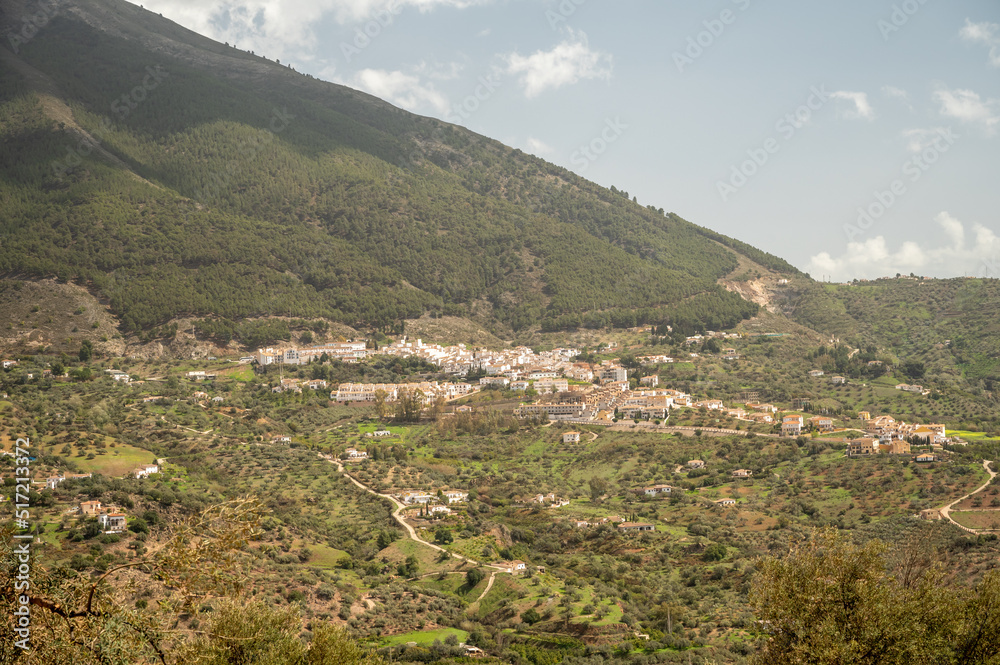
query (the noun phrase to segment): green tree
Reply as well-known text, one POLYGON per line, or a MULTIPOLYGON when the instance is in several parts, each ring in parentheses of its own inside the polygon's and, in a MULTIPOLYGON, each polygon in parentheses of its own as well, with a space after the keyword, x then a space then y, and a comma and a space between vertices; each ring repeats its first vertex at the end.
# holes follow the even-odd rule
POLYGON ((589 480, 590 495, 592 503, 600 503, 602 497, 608 489, 608 483, 605 479, 595 476, 589 480))
POLYGON ((404 390, 400 392, 397 398, 395 417, 397 421, 406 422, 416 422, 420 417, 423 407, 423 403, 424 393, 418 389, 416 390, 404 390))
POLYGON ((866 663, 874 665, 902 665, 910 663, 962 663, 970 665, 996 663, 1000 657, 1000 571, 990 571, 975 588, 947 585, 940 567, 931 566, 917 572, 891 569, 886 555, 890 547, 877 539, 858 546, 834 530, 826 530, 795 547, 784 559, 772 558, 762 561, 752 586, 750 601, 767 633, 751 662, 768 665, 866 663))
POLYGON ((384 419, 388 413, 386 402, 387 392, 381 389, 377 389, 374 394, 374 404, 376 413, 379 419, 384 419))
POLYGON ((397 567, 397 571, 400 576, 409 578, 411 577, 415 577, 419 571, 419 562, 415 555, 411 555, 406 558, 406 560, 397 567))
POLYGON ((379 656, 375 655, 355 642, 345 630, 341 628, 318 622, 313 631, 313 639, 306 656, 306 664, 311 665, 384 665, 385 661, 379 656))
POLYGON ((472 568, 466 574, 466 586, 471 589, 478 585, 485 577, 484 571, 480 568, 472 568))
POLYGON ((178 662, 217 665, 253 664, 258 665, 384 665, 384 660, 358 645, 343 629, 318 622, 314 624, 312 643, 305 645, 298 637, 303 622, 296 605, 277 608, 261 601, 225 600, 210 616, 210 630, 198 633, 197 637, 180 649, 178 662))
MULTIPOLYGON (((244 549, 247 542, 257 537, 261 506, 255 499, 243 498, 220 503, 173 527, 157 553, 111 567, 109 560, 100 555, 95 562, 74 558, 74 565, 92 564, 104 573, 100 577, 68 576, 33 562, 30 597, 32 638, 30 662, 48 664, 72 662, 123 665, 139 662, 183 663, 199 661, 182 656, 190 643, 172 629, 180 613, 191 613, 207 602, 241 595, 251 557, 244 549), (147 576, 147 584, 173 590, 169 599, 139 609, 130 601, 131 593, 111 582, 128 569, 147 576)), ((9 563, 16 560, 9 524, 0 529, 0 588, 13 589, 17 568, 9 563)), ((16 662, 21 652, 15 647, 12 623, 0 627, 0 663, 16 662)), ((0 594, 0 613, 13 617, 18 601, 14 594, 0 594)))

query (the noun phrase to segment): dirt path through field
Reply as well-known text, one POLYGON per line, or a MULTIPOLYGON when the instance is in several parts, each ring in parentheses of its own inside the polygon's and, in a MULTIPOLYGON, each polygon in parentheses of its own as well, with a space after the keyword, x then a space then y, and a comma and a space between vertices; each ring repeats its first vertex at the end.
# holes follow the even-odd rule
POLYGON ((952 507, 969 497, 983 490, 991 484, 997 473, 991 470, 989 465, 993 462, 984 459, 983 465, 990 477, 983 485, 962 497, 939 509, 940 514, 946 519, 960 528, 972 533, 977 533, 984 530, 971 529, 960 524, 951 517, 950 514, 952 507))
POLYGON ((358 487, 369 493, 388 500, 395 506, 392 516, 405 530, 411 539, 428 547, 440 552, 446 552, 453 557, 475 566, 482 566, 505 571, 506 569, 493 564, 481 563, 458 554, 450 552, 435 544, 426 541, 419 537, 415 529, 405 521, 400 513, 406 506, 390 495, 379 493, 365 485, 346 472, 343 465, 337 460, 328 460, 336 465, 340 473, 358 487))

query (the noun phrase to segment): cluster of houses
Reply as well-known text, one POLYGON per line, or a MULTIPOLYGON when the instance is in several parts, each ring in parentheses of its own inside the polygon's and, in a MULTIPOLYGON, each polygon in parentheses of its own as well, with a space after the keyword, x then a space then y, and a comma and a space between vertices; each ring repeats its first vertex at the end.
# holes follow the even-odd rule
POLYGON ((279 383, 271 388, 273 393, 281 393, 285 392, 302 393, 304 388, 315 391, 324 391, 328 389, 328 381, 321 379, 313 379, 281 378, 279 383))
MULTIPOLYGON (((868 412, 861 412, 860 416, 865 422, 865 428, 867 436, 850 440, 848 444, 847 455, 851 457, 864 457, 882 454, 907 455, 911 453, 911 443, 922 443, 930 446, 948 443, 944 425, 935 423, 925 425, 904 423, 886 415, 873 417, 868 412)), ((916 462, 932 462, 936 460, 934 453, 925 453, 916 456, 916 462)))
POLYGON ((556 508, 566 506, 570 504, 569 500, 558 497, 553 491, 547 494, 536 494, 531 498, 530 503, 535 504, 540 504, 547 507, 556 508))
POLYGON ((650 497, 654 497, 671 494, 674 489, 672 486, 664 484, 658 484, 639 488, 633 488, 631 491, 636 494, 640 494, 650 497))
POLYGON ((325 356, 329 359, 355 363, 369 356, 373 351, 368 349, 365 341, 332 343, 300 348, 291 347, 283 350, 276 350, 272 348, 261 348, 249 359, 263 366, 275 364, 299 365, 321 360, 325 356))
POLYGON ((335 390, 330 392, 330 400, 347 403, 366 402, 375 402, 380 395, 386 404, 398 401, 401 396, 409 394, 420 394, 424 404, 430 404, 439 399, 449 400, 475 393, 479 389, 471 384, 463 383, 429 382, 416 382, 400 384, 383 384, 343 383, 335 390))
POLYGON ((625 518, 615 515, 598 519, 593 521, 581 520, 574 520, 574 523, 577 528, 587 528, 595 526, 600 526, 606 524, 613 524, 617 525, 626 522, 625 518))
POLYGON ((463 344, 446 347, 434 344, 425 344, 419 339, 410 342, 404 337, 400 341, 377 349, 369 348, 365 341, 332 343, 299 348, 293 347, 284 349, 260 348, 250 359, 261 365, 283 364, 298 365, 320 360, 324 357, 345 362, 357 362, 374 354, 401 357, 417 357, 441 368, 443 372, 457 376, 464 376, 470 373, 483 372, 488 376, 503 376, 512 381, 529 377, 540 372, 551 374, 552 378, 563 376, 585 381, 593 380, 593 373, 586 363, 574 363, 573 359, 580 353, 578 349, 558 349, 537 353, 525 346, 493 351, 482 348, 469 349, 463 344))
MULTIPOLYGON (((845 385, 847 381, 846 377, 838 375, 829 377, 829 382, 834 385, 845 385)), ((815 378, 823 377, 826 373, 822 370, 815 369, 808 372, 810 377, 815 378)), ((880 361, 872 361, 876 363, 880 361)))
POLYGON ((655 531, 655 525, 651 523, 637 522, 630 522, 619 516, 612 516, 599 519, 593 522, 584 520, 575 520, 574 523, 577 528, 587 528, 609 524, 614 524, 619 533, 642 532, 655 531))
MULTIPOLYGON (((199 403, 209 399, 208 393, 201 391, 197 391, 192 394, 192 399, 199 403)), ((217 395, 211 398, 211 402, 214 404, 221 404, 226 400, 222 395, 217 395)), ((144 401, 154 401, 162 398, 155 396, 150 398, 144 398, 144 401)))
MULTIPOLYGON (((54 490, 62 483, 68 480, 78 480, 92 477, 92 473, 79 474, 67 473, 46 478, 44 482, 40 481, 33 481, 33 483, 40 485, 44 484, 45 488, 50 490, 54 490)), ((159 464, 142 464, 124 475, 126 478, 131 477, 142 479, 160 472, 159 464)))
POLYGON ((414 343, 405 339, 377 350, 379 354, 403 357, 416 356, 439 367, 446 373, 462 377, 470 373, 482 372, 488 376, 503 376, 511 381, 533 378, 552 378, 563 376, 583 381, 593 380, 593 374, 589 364, 573 362, 580 352, 574 348, 560 348, 537 353, 528 347, 523 346, 492 351, 483 348, 469 349, 463 344, 445 347, 432 344, 425 344, 418 338, 414 343))
POLYGON ((452 514, 452 509, 448 506, 468 502, 468 492, 461 490, 440 490, 436 492, 430 492, 422 490, 407 490, 395 496, 406 506, 419 506, 426 516, 446 516, 452 514))
POLYGON ((75 480, 89 478, 93 477, 91 473, 81 474, 65 474, 64 474, 47 478, 44 482, 46 489, 53 490, 60 484, 68 480, 75 480))
POLYGON ((833 418, 826 416, 815 416, 806 420, 803 415, 793 414, 782 416, 781 431, 783 436, 792 437, 801 435, 807 423, 815 430, 821 432, 830 432, 834 430, 833 418))
POLYGON ((620 533, 635 532, 655 531, 655 525, 650 523, 632 522, 625 521, 627 522, 618 523, 617 528, 620 533))
POLYGON ((92 516, 96 517, 101 528, 106 533, 117 533, 125 531, 127 527, 127 515, 115 506, 111 505, 105 506, 98 500, 80 502, 79 507, 80 514, 84 516, 92 516))
POLYGON ((104 372, 114 381, 125 385, 134 383, 139 384, 144 382, 134 380, 129 374, 123 371, 114 369, 108 369, 104 372))
POLYGON ((667 419, 670 409, 685 406, 707 406, 711 408, 722 408, 721 400, 693 404, 691 396, 675 390, 657 388, 658 377, 648 377, 640 389, 631 391, 625 368, 608 363, 595 368, 600 384, 566 386, 566 390, 559 390, 559 401, 541 401, 530 404, 521 404, 515 412, 519 417, 534 417, 545 416, 553 420, 609 421, 617 415, 624 418, 667 419))
MULTIPOLYGON (((895 386, 895 390, 899 390, 924 395, 930 394, 930 390, 925 390, 922 385, 915 385, 900 383, 895 386)), ((847 379, 842 376, 836 375, 829 377, 830 384, 839 385, 843 385, 847 383, 847 379)), ((824 377, 825 371, 816 369, 809 372, 809 376, 815 378, 824 377)), ((872 360, 867 363, 869 367, 878 366, 885 364, 881 361, 877 360, 872 360)))
POLYGON ((518 560, 508 561, 500 562, 494 565, 499 568, 508 573, 514 575, 524 574, 527 570, 527 565, 524 561, 518 560))
POLYGON ((922 424, 908 423, 901 421, 896 421, 893 417, 886 415, 873 417, 867 412, 861 412, 859 416, 865 423, 866 433, 884 443, 894 440, 908 440, 933 445, 940 445, 948 442, 945 425, 940 423, 922 424))
MULTIPOLYGON (((540 400, 534 403, 522 403, 515 412, 519 417, 538 417, 543 415, 552 420, 592 421, 599 423, 611 423, 614 418, 656 420, 667 420, 672 409, 685 408, 704 409, 745 421, 768 424, 773 423, 777 408, 770 404, 748 402, 745 407, 726 407, 722 400, 710 399, 695 401, 692 396, 676 390, 658 387, 658 376, 645 377, 640 380, 638 389, 631 389, 625 368, 608 363, 597 368, 596 373, 601 383, 597 385, 574 385, 559 394, 558 400, 540 400)), ((832 419, 818 417, 809 421, 819 429, 832 428, 832 419)), ((803 418, 799 415, 797 434, 801 431, 803 418)))

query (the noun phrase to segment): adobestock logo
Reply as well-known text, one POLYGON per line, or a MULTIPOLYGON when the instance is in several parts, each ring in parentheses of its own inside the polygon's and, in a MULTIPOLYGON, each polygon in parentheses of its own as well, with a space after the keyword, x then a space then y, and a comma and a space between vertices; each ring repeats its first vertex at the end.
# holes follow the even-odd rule
POLYGON ((844 224, 844 232, 849 242, 862 235, 867 231, 879 220, 909 191, 907 182, 917 183, 923 176, 940 158, 943 154, 949 151, 957 139, 961 137, 948 128, 936 130, 937 135, 916 155, 905 161, 901 167, 902 175, 907 177, 894 179, 885 190, 876 190, 873 194, 874 201, 857 209, 858 216, 855 224, 844 224))
MULTIPOLYGON (((98 125, 89 135, 85 134, 80 135, 78 143, 74 146, 66 146, 66 156, 60 160, 54 160, 50 165, 55 178, 61 180, 78 166, 95 150, 102 152, 101 143, 114 128, 114 124, 110 117, 103 115, 98 125)), ((145 67, 146 74, 141 83, 114 100, 110 106, 111 111, 122 121, 126 120, 130 113, 149 97, 149 93, 157 88, 170 74, 159 65, 145 67)))
MULTIPOLYGON (((474 115, 493 95, 502 84, 502 80, 496 71, 478 78, 477 84, 470 95, 466 96, 460 103, 448 109, 444 116, 445 122, 456 125, 460 125, 474 115)), ((398 164, 401 169, 412 170, 421 163, 426 156, 425 147, 420 145, 401 157, 398 164)), ((430 134, 427 145, 442 144, 447 144, 447 135, 450 131, 444 124, 436 123, 434 128, 430 134)), ((466 139, 471 143, 479 142, 475 134, 470 134, 466 139)))
POLYGON ((579 169, 580 173, 584 172, 589 166, 605 153, 610 145, 616 142, 629 127, 621 121, 620 117, 616 116, 613 120, 608 118, 601 133, 587 144, 579 147, 571 156, 571 163, 579 169))
POLYGON ((31 15, 23 16, 20 30, 8 32, 7 36, 10 49, 14 54, 18 54, 21 47, 36 36, 40 30, 46 26, 57 14, 61 8, 62 2, 54 0, 37 2, 31 15))
MULTIPOLYGON (((736 22, 738 15, 731 9, 727 9, 721 11, 717 17, 705 20, 701 23, 705 29, 687 38, 687 44, 683 51, 675 51, 671 54, 679 73, 683 73, 686 67, 692 65, 710 48, 721 38, 727 28, 736 22)), ((733 4, 737 5, 740 11, 744 11, 750 7, 751 0, 732 0, 733 4)))
POLYGON ((892 6, 892 12, 888 19, 880 19, 876 24, 885 42, 888 42, 891 35, 901 30, 904 26, 908 24, 910 19, 919 12, 922 7, 929 1, 927 0, 906 0, 903 2, 892 6))
POLYGON ((578 8, 587 2, 587 0, 561 0, 556 8, 556 11, 550 9, 545 12, 546 19, 553 30, 558 30, 562 25, 567 23, 569 18, 576 12, 578 8))
POLYGON ((348 64, 382 34, 383 30, 391 26, 395 19, 402 11, 403 7, 399 0, 393 0, 385 9, 375 12, 371 19, 361 25, 356 26, 354 30, 354 39, 350 42, 341 42, 340 49, 348 64))
POLYGON ((749 148, 746 152, 748 158, 739 164, 731 166, 729 179, 717 181, 716 187, 723 202, 728 202, 731 196, 743 187, 770 161, 771 157, 779 152, 782 146, 782 141, 786 142, 794 137, 798 131, 807 125, 815 113, 822 109, 832 94, 825 90, 825 84, 818 87, 813 86, 805 102, 794 110, 779 117, 773 126, 780 138, 770 137, 765 140, 760 147, 749 148))
POLYGON ((444 117, 445 121, 455 124, 461 124, 463 120, 468 120, 481 106, 485 102, 489 100, 502 83, 496 72, 485 76, 479 77, 478 84, 471 95, 464 98, 461 103, 453 107, 444 117))

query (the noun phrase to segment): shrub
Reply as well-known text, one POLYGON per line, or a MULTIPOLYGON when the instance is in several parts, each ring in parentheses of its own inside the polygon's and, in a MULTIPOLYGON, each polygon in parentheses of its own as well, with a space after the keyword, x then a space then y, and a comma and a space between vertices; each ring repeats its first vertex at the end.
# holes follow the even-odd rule
POLYGON ((711 562, 724 560, 727 555, 729 549, 724 545, 720 543, 715 543, 707 547, 703 555, 703 560, 711 562))

